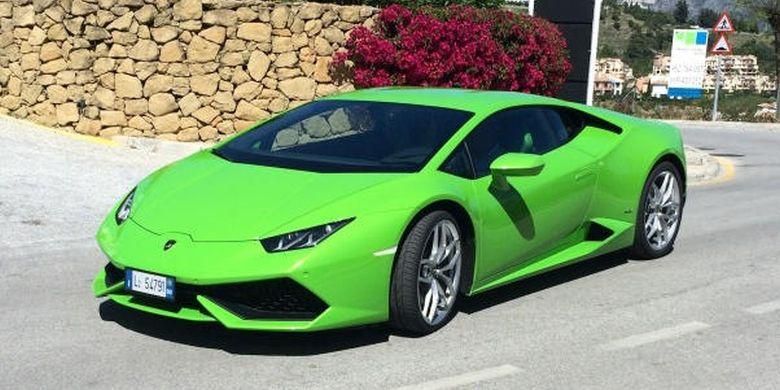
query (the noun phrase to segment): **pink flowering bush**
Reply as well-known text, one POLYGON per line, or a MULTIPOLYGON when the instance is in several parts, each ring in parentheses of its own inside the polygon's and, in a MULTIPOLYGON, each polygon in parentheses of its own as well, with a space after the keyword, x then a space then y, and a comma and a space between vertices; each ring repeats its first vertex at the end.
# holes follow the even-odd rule
POLYGON ((445 8, 423 8, 413 11, 398 5, 391 5, 378 15, 374 28, 358 27, 352 31, 345 45, 346 50, 335 53, 332 70, 336 78, 350 81, 357 87, 374 87, 396 85, 455 87, 478 89, 512 90, 551 95, 561 87, 571 67, 567 57, 565 41, 555 26, 543 20, 498 9, 481 9, 465 6, 452 6, 445 8))

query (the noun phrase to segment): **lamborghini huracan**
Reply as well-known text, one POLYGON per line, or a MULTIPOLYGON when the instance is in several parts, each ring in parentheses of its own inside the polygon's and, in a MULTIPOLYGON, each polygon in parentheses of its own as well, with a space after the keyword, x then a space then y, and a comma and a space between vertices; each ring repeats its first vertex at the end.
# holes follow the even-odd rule
POLYGON ((421 336, 445 325, 457 311, 458 300, 562 266, 622 249, 635 258, 651 259, 671 252, 680 226, 686 191, 685 160, 680 132, 672 126, 555 99, 510 92, 415 88, 364 89, 316 100, 260 122, 252 128, 151 174, 120 200, 99 228, 96 239, 109 261, 92 283, 95 295, 138 310, 185 320, 218 322, 228 328, 274 331, 311 331, 386 322, 400 331, 421 336))

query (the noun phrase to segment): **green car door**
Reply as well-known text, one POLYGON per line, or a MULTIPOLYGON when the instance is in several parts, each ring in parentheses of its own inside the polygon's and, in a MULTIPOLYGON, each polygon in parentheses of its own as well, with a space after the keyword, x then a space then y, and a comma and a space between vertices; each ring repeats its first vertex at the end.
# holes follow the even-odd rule
POLYGON ((597 181, 595 158, 575 148, 568 148, 564 145, 583 127, 574 112, 552 107, 524 107, 501 111, 488 118, 475 128, 465 141, 473 161, 476 178, 474 192, 478 198, 480 231, 478 250, 480 260, 475 271, 475 280, 478 285, 530 264, 535 257, 552 250, 583 225, 597 181), (499 157, 508 153, 535 155, 544 165, 538 172, 509 175, 491 174, 490 165, 499 157))

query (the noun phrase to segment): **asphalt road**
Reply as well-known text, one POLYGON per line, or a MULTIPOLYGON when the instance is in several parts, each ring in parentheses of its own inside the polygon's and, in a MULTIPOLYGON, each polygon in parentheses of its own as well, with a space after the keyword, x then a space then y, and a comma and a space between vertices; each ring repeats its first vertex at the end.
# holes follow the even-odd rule
POLYGON ((780 128, 752 130, 739 126, 684 125, 686 142, 729 157, 736 164, 736 177, 727 182, 690 188, 681 234, 674 252, 661 260, 641 262, 614 256, 595 259, 467 300, 452 323, 436 334, 418 339, 395 336, 381 326, 308 335, 263 334, 227 331, 216 325, 198 325, 143 315, 91 297, 90 280, 105 261, 92 237, 107 208, 145 174, 172 158, 171 154, 146 152, 95 144, 0 119, 0 316, 0 388, 357 388, 393 388, 403 386, 505 388, 763 389, 780 388, 780 128))

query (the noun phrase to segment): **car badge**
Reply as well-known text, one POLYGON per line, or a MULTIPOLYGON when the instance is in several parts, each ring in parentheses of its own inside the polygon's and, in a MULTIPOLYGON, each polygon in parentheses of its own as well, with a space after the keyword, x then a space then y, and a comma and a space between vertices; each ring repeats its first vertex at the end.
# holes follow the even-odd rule
POLYGON ((163 249, 165 251, 167 251, 168 250, 176 244, 176 241, 174 240, 169 240, 164 244, 163 249))

